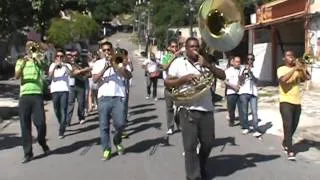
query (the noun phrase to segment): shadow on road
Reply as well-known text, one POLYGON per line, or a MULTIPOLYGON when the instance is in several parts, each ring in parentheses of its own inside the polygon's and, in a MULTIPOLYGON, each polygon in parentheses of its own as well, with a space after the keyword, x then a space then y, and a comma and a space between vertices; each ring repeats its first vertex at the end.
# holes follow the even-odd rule
POLYGON ((156 123, 142 124, 142 125, 135 127, 126 129, 126 132, 130 132, 128 134, 128 136, 130 136, 134 134, 138 133, 151 128, 155 128, 159 130, 161 130, 161 127, 162 123, 158 122, 156 123))
POLYGON ((100 137, 96 137, 98 138, 89 139, 89 140, 78 141, 71 144, 70 145, 61 147, 54 150, 53 150, 51 154, 66 154, 74 152, 84 147, 91 147, 93 145, 99 145, 100 143, 100 137))
POLYGON ((69 134, 69 133, 65 135, 65 137, 70 136, 71 136, 82 133, 96 129, 99 127, 99 124, 93 124, 82 128, 80 128, 74 131, 75 130, 72 130, 73 132, 69 134))
POLYGON ((147 104, 143 104, 132 106, 129 108, 132 109, 142 108, 145 107, 152 106, 155 104, 153 103, 149 103, 147 104))
POLYGON ((126 153, 142 153, 150 149, 151 150, 149 154, 150 156, 154 154, 159 146, 159 145, 168 146, 173 146, 171 145, 170 145, 169 140, 167 136, 163 136, 165 137, 161 137, 153 139, 144 140, 133 145, 125 149, 126 153))
POLYGON ((158 117, 157 115, 153 115, 151 116, 139 117, 129 121, 128 124, 128 126, 130 126, 141 123, 147 122, 154 119, 157 119, 158 117))
POLYGON ((304 140, 302 140, 297 143, 293 145, 293 150, 294 148, 295 153, 299 153, 309 151, 309 149, 314 147, 315 148, 319 150, 320 150, 320 142, 312 140, 302 139, 304 140))
POLYGON ((0 82, 0 98, 12 98, 17 100, 18 99, 19 99, 20 86, 16 84, 5 84, 0 82))
POLYGON ((134 115, 146 113, 151 111, 155 111, 157 109, 155 108, 145 108, 147 109, 135 110, 130 112, 130 115, 134 115))
POLYGON ((0 134, 0 150, 10 149, 21 145, 21 138, 17 136, 16 135, 18 134, 8 133, 3 133, 5 134, 0 134))
POLYGON ((228 176, 236 172, 237 171, 248 168, 257 167, 256 163, 274 160, 280 157, 280 155, 267 155, 252 153, 248 154, 242 155, 223 155, 211 157, 208 162, 208 175, 210 179, 220 176, 228 176))
POLYGON ((12 117, 17 117, 19 115, 18 108, 19 107, 0 107, 0 124, 2 120, 11 120, 14 118, 12 117))

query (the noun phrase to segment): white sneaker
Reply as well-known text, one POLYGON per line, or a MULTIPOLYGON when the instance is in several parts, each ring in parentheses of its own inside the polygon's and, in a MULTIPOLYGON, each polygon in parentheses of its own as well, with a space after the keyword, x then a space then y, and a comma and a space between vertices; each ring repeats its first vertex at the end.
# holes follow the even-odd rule
POLYGON ((154 98, 155 101, 159 101, 158 100, 157 96, 156 98, 154 98))
POLYGON ((173 129, 169 129, 167 132, 167 135, 172 135, 173 133, 173 129))
POLYGON ((253 135, 255 137, 260 137, 262 134, 258 132, 254 132, 253 135))
POLYGON ((150 96, 146 96, 145 99, 150 99, 150 96))
POLYGON ((242 132, 243 135, 244 133, 244 135, 249 133, 249 130, 248 129, 244 129, 242 132))
POLYGON ((80 123, 80 124, 84 124, 85 122, 85 120, 81 120, 80 123))
POLYGON ((182 152, 182 156, 185 156, 185 152, 182 152))

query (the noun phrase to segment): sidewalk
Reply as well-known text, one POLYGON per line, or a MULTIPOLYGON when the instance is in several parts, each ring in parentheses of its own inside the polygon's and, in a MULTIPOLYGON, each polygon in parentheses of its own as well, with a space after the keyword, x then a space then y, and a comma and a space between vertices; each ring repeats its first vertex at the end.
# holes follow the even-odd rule
MULTIPOLYGON (((316 92, 316 90, 311 90, 307 91, 303 90, 302 99, 302 111, 298 128, 294 136, 294 141, 297 142, 303 140, 308 140, 314 142, 320 142, 320 119, 319 121, 320 113, 320 108, 317 106, 320 102, 320 92, 316 92)), ((278 87, 273 87, 269 86, 267 87, 263 87, 259 89, 258 112, 259 119, 261 120, 259 123, 260 126, 267 125, 271 126, 265 133, 279 136, 283 136, 283 132, 282 121, 281 116, 279 110, 278 91, 278 87)), ((224 92, 224 85, 219 84, 217 87, 217 93, 223 96, 224 92)), ((249 115, 249 120, 253 119, 249 115)), ((227 102, 223 102, 225 106, 227 102)))

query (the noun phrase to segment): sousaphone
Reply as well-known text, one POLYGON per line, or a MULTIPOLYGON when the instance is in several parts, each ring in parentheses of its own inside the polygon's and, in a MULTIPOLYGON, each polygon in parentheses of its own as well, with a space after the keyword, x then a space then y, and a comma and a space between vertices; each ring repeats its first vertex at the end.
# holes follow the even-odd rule
MULTIPOLYGON (((229 51, 233 49, 240 43, 242 39, 244 34, 243 21, 241 10, 238 5, 234 0, 205 0, 201 6, 199 10, 199 28, 202 38, 206 42, 207 46, 221 52, 225 52, 229 51)), ((210 71, 202 72, 201 77, 195 82, 192 85, 188 86, 183 85, 183 86, 172 89, 170 94, 173 100, 178 104, 186 104, 199 98, 206 94, 209 89, 211 88, 214 81, 214 76, 210 71)))

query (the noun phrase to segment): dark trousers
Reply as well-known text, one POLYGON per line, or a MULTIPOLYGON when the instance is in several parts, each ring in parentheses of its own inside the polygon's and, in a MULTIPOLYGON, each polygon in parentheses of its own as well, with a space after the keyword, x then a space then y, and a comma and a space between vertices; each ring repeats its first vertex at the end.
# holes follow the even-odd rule
POLYGON ((239 119, 242 124, 242 115, 240 99, 238 94, 229 94, 231 95, 227 95, 227 105, 229 116, 229 122, 233 124, 235 120, 235 111, 237 105, 238 107, 239 119))
POLYGON ((283 129, 284 135, 283 146, 287 147, 288 148, 288 152, 292 152, 292 138, 293 134, 294 134, 299 122, 301 111, 301 105, 291 104, 292 103, 281 102, 280 105, 280 111, 283 123, 283 129))
POLYGON ((76 98, 78 103, 78 108, 77 112, 79 121, 86 119, 85 118, 85 95, 86 89, 82 87, 78 87, 77 86, 73 87, 70 87, 69 95, 68 100, 68 111, 67 120, 67 124, 70 125, 72 119, 74 108, 76 98))
POLYGON ((178 114, 175 114, 173 106, 173 102, 169 95, 170 92, 166 89, 164 89, 164 94, 166 105, 167 124, 167 128, 169 129, 173 129, 174 127, 174 122, 176 123, 177 127, 178 127, 180 123, 179 121, 178 114))
POLYGON ((63 136, 66 128, 67 122, 67 117, 68 103, 68 99, 69 93, 67 92, 55 92, 53 93, 52 94, 52 98, 55 114, 59 123, 60 127, 59 128, 59 135, 62 136, 63 136))
POLYGON ((148 76, 146 77, 147 79, 147 93, 149 97, 151 94, 151 85, 153 89, 152 93, 154 99, 155 98, 157 97, 157 86, 158 78, 152 78, 148 76))
POLYGON ((183 143, 185 154, 185 162, 186 180, 200 180, 201 178, 205 178, 206 174, 206 167, 207 161, 214 143, 215 135, 215 125, 214 121, 213 112, 208 112, 188 110, 183 108, 179 112, 179 117, 181 122, 182 128, 182 133, 183 143), (197 146, 200 141, 200 151, 198 156, 197 152, 197 146))
POLYGON ((21 129, 22 139, 22 143, 25 157, 32 156, 33 156, 32 147, 32 127, 31 123, 32 119, 37 131, 38 135, 37 138, 38 142, 43 149, 47 151, 48 147, 46 141, 46 128, 45 113, 44 109, 43 96, 41 95, 23 95, 20 97, 19 104, 19 113, 21 129))

